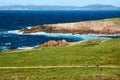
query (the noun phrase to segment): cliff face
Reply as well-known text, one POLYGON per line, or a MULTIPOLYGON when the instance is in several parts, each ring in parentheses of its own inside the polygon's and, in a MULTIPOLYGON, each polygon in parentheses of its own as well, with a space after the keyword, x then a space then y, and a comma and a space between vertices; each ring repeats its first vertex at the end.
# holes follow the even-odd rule
POLYGON ((120 18, 115 18, 113 19, 107 19, 103 20, 91 21, 81 22, 71 23, 55 24, 42 25, 34 26, 33 28, 24 30, 21 30, 21 32, 26 33, 31 33, 40 32, 55 33, 66 33, 81 34, 120 34, 120 18))

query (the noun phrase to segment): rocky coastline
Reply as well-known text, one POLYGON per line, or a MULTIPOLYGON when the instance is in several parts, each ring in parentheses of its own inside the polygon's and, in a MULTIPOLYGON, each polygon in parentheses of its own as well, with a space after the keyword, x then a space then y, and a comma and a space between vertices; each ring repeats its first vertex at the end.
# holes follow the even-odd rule
POLYGON ((67 46, 74 45, 79 43, 81 42, 67 42, 66 40, 62 40, 54 41, 56 40, 51 40, 47 42, 46 42, 39 46, 35 48, 31 49, 27 49, 23 50, 25 49, 21 50, 16 49, 8 51, 7 52, 7 53, 12 52, 16 52, 25 51, 32 50, 36 50, 44 48, 52 48, 56 47, 67 46))
MULTIPOLYGON (((101 20, 89 21, 79 22, 69 23, 53 24, 41 25, 33 26, 32 28, 28 29, 24 29, 19 31, 20 33, 27 34, 40 32, 51 33, 65 33, 80 34, 93 34, 97 35, 95 34, 100 35, 98 34, 107 35, 120 35, 120 18, 114 18, 112 19, 107 19, 101 20)), ((57 41, 53 40, 49 40, 51 41, 46 42, 38 47, 37 48, 33 48, 32 50, 37 49, 46 48, 50 48, 62 46, 67 46, 74 45, 82 42, 73 42, 75 43, 68 42, 65 40, 61 40, 57 41)), ((18 52, 21 50, 10 50, 12 51, 8 51, 11 52, 18 52)))
POLYGON ((40 25, 34 26, 30 29, 26 29, 19 31, 25 34, 40 32, 53 33, 65 33, 80 34, 120 34, 120 18, 114 18, 112 19, 106 19, 102 20, 88 21, 80 22, 68 23, 54 24, 50 24, 40 25))

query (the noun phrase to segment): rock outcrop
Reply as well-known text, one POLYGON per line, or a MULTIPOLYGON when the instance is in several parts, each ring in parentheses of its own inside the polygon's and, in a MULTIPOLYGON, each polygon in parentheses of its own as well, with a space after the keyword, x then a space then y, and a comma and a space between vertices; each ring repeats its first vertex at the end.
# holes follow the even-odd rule
POLYGON ((49 48, 61 46, 65 46, 70 45, 68 44, 70 43, 65 40, 57 41, 53 40, 49 40, 51 41, 45 42, 42 46, 41 44, 40 48, 48 47, 49 48))
POLYGON ((56 24, 40 25, 36 26, 30 29, 21 30, 21 32, 26 33, 31 33, 40 32, 55 33, 66 33, 81 34, 120 34, 120 18, 116 18, 112 19, 107 19, 103 20, 89 21, 82 22, 70 23, 56 24))

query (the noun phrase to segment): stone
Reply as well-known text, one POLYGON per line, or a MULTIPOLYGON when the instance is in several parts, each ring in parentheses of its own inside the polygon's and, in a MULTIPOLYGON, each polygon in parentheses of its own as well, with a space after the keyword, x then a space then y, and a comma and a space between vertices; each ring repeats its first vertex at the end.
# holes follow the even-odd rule
POLYGON ((70 43, 65 40, 57 41, 53 40, 49 40, 51 41, 46 42, 42 45, 39 47, 43 47, 41 48, 46 47, 50 48, 53 47, 63 46, 70 45, 68 44, 70 43))

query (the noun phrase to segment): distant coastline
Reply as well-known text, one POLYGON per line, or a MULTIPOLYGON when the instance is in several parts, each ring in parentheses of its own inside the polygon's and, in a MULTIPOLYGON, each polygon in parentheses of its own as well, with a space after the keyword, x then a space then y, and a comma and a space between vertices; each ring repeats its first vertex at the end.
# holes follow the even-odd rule
POLYGON ((112 6, 114 5, 109 5, 95 4, 90 4, 92 5, 80 6, 82 7, 76 6, 62 6, 48 5, 14 5, 2 6, 1 5, 0 10, 120 10, 120 7, 112 6))

